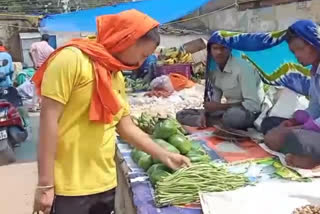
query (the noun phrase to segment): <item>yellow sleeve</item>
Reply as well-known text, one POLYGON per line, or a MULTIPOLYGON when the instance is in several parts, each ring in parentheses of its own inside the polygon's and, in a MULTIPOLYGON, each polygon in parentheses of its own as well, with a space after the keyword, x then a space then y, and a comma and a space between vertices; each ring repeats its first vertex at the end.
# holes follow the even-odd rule
POLYGON ((130 110, 130 106, 128 102, 125 100, 123 108, 124 110, 123 116, 129 116, 131 112, 130 110))
POLYGON ((63 104, 67 103, 69 99, 73 89, 76 85, 77 79, 78 79, 79 71, 81 68, 81 52, 70 48, 65 48, 59 52, 55 58, 50 62, 45 72, 42 84, 41 91, 43 96, 50 98, 63 104))

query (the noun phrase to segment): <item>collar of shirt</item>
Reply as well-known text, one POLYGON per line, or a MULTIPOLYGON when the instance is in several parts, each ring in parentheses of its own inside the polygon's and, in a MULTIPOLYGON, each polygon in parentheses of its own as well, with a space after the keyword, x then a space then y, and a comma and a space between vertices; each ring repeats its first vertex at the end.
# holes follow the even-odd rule
POLYGON ((220 72, 231 73, 232 73, 232 64, 233 58, 231 54, 223 70, 222 72, 219 66, 217 66, 217 67, 220 72))

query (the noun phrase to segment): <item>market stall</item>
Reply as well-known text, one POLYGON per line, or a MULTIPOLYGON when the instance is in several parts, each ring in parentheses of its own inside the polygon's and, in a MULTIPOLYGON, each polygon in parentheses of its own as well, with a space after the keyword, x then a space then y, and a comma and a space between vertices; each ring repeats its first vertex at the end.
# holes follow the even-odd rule
MULTIPOLYGON (((222 214, 221 210, 221 206, 207 206, 205 211, 200 208, 200 197, 197 190, 192 188, 199 188, 200 192, 211 192, 207 195, 201 194, 201 205, 221 200, 216 194, 227 194, 231 191, 242 191, 242 189, 252 188, 258 192, 261 185, 273 184, 291 186, 289 189, 297 189, 300 195, 306 196, 294 207, 294 203, 286 207, 286 210, 293 210, 298 207, 311 204, 316 205, 320 205, 320 194, 313 195, 307 190, 311 185, 316 185, 319 180, 313 179, 314 176, 319 176, 319 172, 314 172, 310 175, 310 170, 293 170, 284 166, 277 158, 266 151, 266 148, 258 143, 259 137, 257 133, 243 132, 232 133, 232 136, 227 130, 219 129, 218 127, 202 130, 185 127, 188 133, 185 137, 193 143, 188 153, 183 152, 192 159, 189 155, 193 147, 199 149, 204 152, 203 156, 210 157, 193 162, 193 168, 176 172, 170 172, 155 182, 153 176, 149 174, 150 168, 153 168, 154 162, 146 166, 144 161, 140 162, 134 154, 136 150, 118 138, 117 147, 117 155, 119 187, 117 191, 117 213, 140 214, 162 214, 169 214, 178 213, 185 214, 216 213, 212 211, 213 207, 220 210, 216 214, 222 214), (307 201, 309 194, 314 197, 314 201, 307 201), (178 173, 184 179, 176 179, 178 173), (302 190, 305 186, 306 192, 302 190)), ((136 122, 141 126, 145 123, 152 123, 152 120, 157 119, 146 114, 136 119, 136 122)), ((154 125, 142 127, 151 133, 154 125)), ((226 207, 228 203, 233 203, 231 199, 224 201, 226 207)), ((176 143, 167 140, 171 145, 176 143)), ((179 148, 178 144, 175 148, 179 148)))

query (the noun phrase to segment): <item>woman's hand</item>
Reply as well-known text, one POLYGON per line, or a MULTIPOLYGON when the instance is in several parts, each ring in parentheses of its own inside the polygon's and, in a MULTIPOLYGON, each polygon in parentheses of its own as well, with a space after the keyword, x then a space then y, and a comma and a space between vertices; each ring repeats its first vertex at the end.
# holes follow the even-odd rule
POLYGON ((177 169, 184 167, 188 167, 191 166, 191 162, 190 162, 189 158, 185 157, 185 156, 167 151, 163 152, 159 152, 159 153, 156 158, 157 159, 158 159, 164 164, 172 169, 176 170, 177 169))
POLYGON ((51 189, 37 189, 35 193, 33 213, 42 212, 45 214, 50 214, 52 205, 55 197, 54 188, 49 188, 51 189))

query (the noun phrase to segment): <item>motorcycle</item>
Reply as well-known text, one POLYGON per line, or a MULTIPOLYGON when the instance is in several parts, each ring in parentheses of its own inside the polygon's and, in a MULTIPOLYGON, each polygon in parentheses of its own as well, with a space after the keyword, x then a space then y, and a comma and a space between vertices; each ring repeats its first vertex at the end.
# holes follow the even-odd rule
MULTIPOLYGON (((0 166, 6 164, 14 162, 16 161, 14 150, 15 148, 20 146, 28 137, 28 132, 26 126, 26 121, 21 116, 23 103, 21 98, 18 93, 17 89, 13 87, 9 87, 7 88, 0 88, 0 166)), ((2 66, 6 63, 2 62, 2 66)), ((1 62, 0 65, 1 68, 1 62)))

